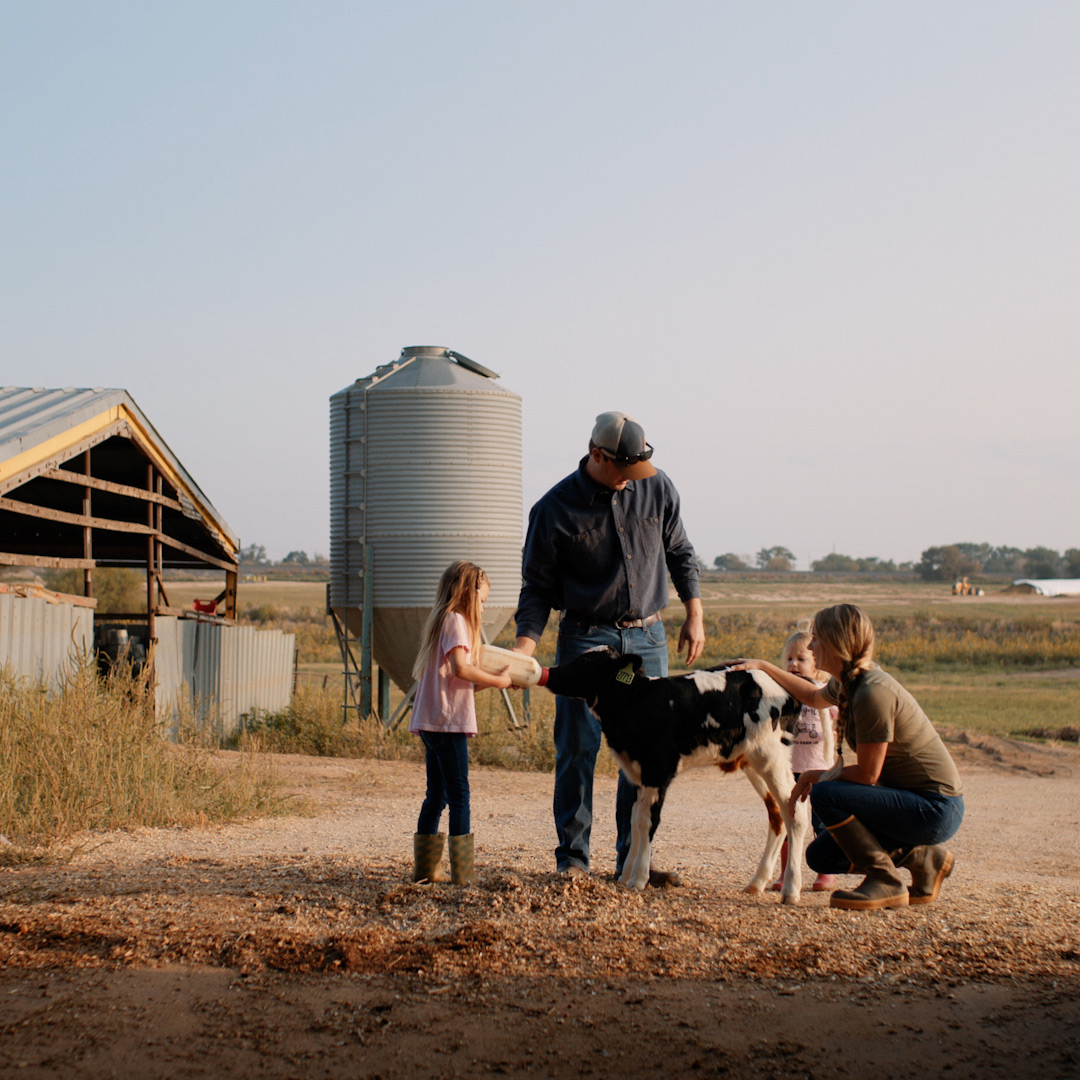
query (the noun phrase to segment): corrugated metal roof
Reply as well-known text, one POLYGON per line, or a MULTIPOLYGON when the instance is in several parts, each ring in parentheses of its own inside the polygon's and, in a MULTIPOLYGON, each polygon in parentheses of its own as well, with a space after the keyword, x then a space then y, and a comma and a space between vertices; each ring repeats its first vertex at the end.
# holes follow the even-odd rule
POLYGON ((48 468, 58 456, 62 461, 65 439, 70 433, 72 444, 85 439, 97 429, 103 430, 118 422, 126 422, 158 458, 158 464, 175 488, 193 502, 201 513, 226 537, 235 549, 239 547, 239 539, 183 466, 127 391, 121 389, 85 388, 58 389, 3 387, 0 391, 0 482, 16 476, 30 478, 36 469, 48 468))

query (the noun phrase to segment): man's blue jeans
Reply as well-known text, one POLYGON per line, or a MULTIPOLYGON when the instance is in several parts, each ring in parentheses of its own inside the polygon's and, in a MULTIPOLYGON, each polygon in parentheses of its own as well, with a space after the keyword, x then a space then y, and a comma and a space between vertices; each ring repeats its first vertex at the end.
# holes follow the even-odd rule
MULTIPOLYGON (((594 768, 601 743, 601 727, 583 701, 557 695, 554 733, 556 761, 553 807, 558 843, 555 851, 557 868, 562 871, 573 865, 589 870, 594 768)), ((668 672, 668 651, 663 621, 658 621, 643 629, 621 629, 612 625, 594 625, 564 619, 560 625, 555 664, 568 662, 595 646, 609 645, 624 653, 641 655, 645 673, 651 676, 666 676, 668 672)), ((630 845, 630 815, 638 790, 620 772, 616 803, 616 870, 620 871, 630 845)))
MULTIPOLYGON (((926 791, 911 791, 834 780, 816 783, 810 790, 812 808, 827 826, 838 825, 852 815, 872 832, 886 851, 943 843, 957 832, 964 814, 964 802, 962 796, 948 796, 926 791)), ((827 830, 815 838, 806 851, 806 863, 818 873, 834 874, 849 872, 851 862, 827 830)))

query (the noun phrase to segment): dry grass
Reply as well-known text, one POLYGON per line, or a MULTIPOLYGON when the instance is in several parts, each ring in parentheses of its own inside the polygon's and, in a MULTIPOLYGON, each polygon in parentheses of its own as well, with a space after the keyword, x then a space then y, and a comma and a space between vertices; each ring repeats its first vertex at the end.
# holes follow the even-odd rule
MULTIPOLYGON (((925 588, 912 587, 911 604, 890 596, 865 602, 878 630, 878 659, 912 691, 938 726, 1004 735, 1069 724, 1074 719, 1077 678, 1046 679, 1039 669, 1061 670, 1080 664, 1080 612, 1075 605, 1038 602, 1014 610, 926 603, 925 588)), ((358 724, 353 715, 345 722, 340 662, 332 629, 321 612, 292 610, 286 613, 250 611, 250 617, 296 632, 301 666, 312 678, 303 681, 290 709, 274 717, 261 717, 255 725, 268 750, 328 755, 413 760, 423 756, 417 740, 402 732, 387 732, 375 718, 358 724)), ((799 619, 812 615, 824 597, 797 607, 786 594, 775 603, 743 598, 744 608, 706 607, 706 650, 697 667, 707 667, 741 655, 778 660, 785 640, 799 619)), ((514 733, 499 695, 489 691, 476 697, 480 736, 470 747, 472 761, 516 769, 552 770, 554 762, 553 742, 554 698, 544 690, 531 692, 528 728, 514 733)), ((683 668, 676 647, 682 610, 672 607, 667 614, 671 670, 683 668)), ((546 665, 555 659, 556 631, 554 618, 537 648, 537 658, 546 665)), ((510 691, 519 720, 525 716, 522 692, 510 691)), ((615 771, 607 753, 597 760, 600 772, 615 771)), ((512 631, 506 628, 496 644, 512 646, 512 631)), ((395 686, 390 703, 395 707, 403 695, 395 686)))
POLYGON ((0 848, 0 862, 10 863, 64 854, 92 842, 87 835, 93 831, 147 825, 189 825, 265 812, 276 805, 270 759, 246 755, 229 765, 187 725, 188 733, 178 745, 162 739, 145 676, 133 676, 129 667, 120 664, 103 680, 89 662, 74 667, 60 691, 49 695, 42 687, 0 676, 0 831, 9 841, 0 848))
MULTIPOLYGON (((374 716, 358 719, 354 710, 344 711, 342 685, 336 680, 326 686, 301 682, 289 707, 281 712, 248 718, 244 731, 232 744, 246 749, 336 757, 423 761, 425 749, 417 736, 409 734, 407 717, 391 730, 374 716)), ((470 758, 475 763, 512 769, 549 772, 554 769, 554 698, 545 691, 533 691, 529 714, 525 713, 522 691, 513 689, 510 694, 521 728, 514 729, 500 695, 490 690, 477 695, 476 705, 479 735, 470 745, 470 758)), ((598 772, 613 775, 616 767, 608 754, 599 755, 598 772)))

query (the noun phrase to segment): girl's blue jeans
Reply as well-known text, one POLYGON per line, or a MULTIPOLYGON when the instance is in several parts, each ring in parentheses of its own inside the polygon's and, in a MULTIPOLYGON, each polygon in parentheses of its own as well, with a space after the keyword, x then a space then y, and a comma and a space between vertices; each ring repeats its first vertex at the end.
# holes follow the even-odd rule
POLYGON ((455 836, 471 833, 470 806, 468 736, 462 733, 420 731, 420 736, 426 747, 426 768, 427 788, 417 825, 417 833, 427 835, 438 834, 442 810, 449 804, 449 834, 455 836))
MULTIPOLYGON (((583 701, 557 695, 554 734, 556 761, 553 807, 558 843, 555 851, 557 868, 562 871, 573 865, 589 870, 594 769, 601 742, 601 727, 583 701)), ((645 673, 650 676, 666 676, 668 672, 668 649, 663 620, 644 628, 621 629, 611 624, 588 624, 564 619, 560 625, 556 657, 556 664, 566 663, 593 647, 607 644, 622 652, 641 656, 645 673)), ((619 771, 616 803, 616 870, 620 871, 630 845, 630 817, 638 789, 619 771)))
MULTIPOLYGON (((943 843, 955 834, 964 818, 964 802, 962 796, 949 796, 927 791, 911 791, 834 780, 819 782, 811 788, 810 799, 813 810, 827 827, 838 825, 852 815, 872 832, 886 851, 943 843)), ((806 863, 817 873, 835 874, 849 872, 851 862, 827 830, 817 836, 806 850, 806 863)))

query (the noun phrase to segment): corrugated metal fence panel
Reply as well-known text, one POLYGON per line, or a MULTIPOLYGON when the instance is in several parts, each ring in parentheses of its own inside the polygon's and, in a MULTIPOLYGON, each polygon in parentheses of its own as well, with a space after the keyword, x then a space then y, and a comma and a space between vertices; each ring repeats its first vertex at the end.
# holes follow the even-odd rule
POLYGON ((295 661, 296 635, 276 631, 256 630, 254 626, 237 626, 230 634, 221 636, 221 680, 218 700, 220 723, 227 733, 240 728, 240 719, 246 712, 279 713, 293 698, 293 673, 295 661))
POLYGON ((200 621, 191 621, 194 638, 194 665, 189 677, 192 695, 201 723, 209 724, 212 730, 222 736, 230 730, 223 725, 221 717, 221 687, 222 679, 221 664, 223 632, 237 629, 200 621))
POLYGON ((194 705, 199 721, 220 735, 230 735, 240 727, 241 716, 255 710, 275 712, 286 708, 291 701, 295 656, 295 635, 276 630, 259 630, 252 627, 233 627, 205 622, 162 617, 157 620, 157 713, 175 738, 179 704, 186 699, 194 705))
POLYGON ((157 641, 154 651, 155 677, 155 705, 157 717, 166 727, 170 736, 175 739, 177 734, 176 726, 187 692, 183 677, 185 666, 183 657, 184 625, 181 621, 171 617, 158 617, 155 621, 157 641))
POLYGON ((66 675, 81 656, 90 656, 93 648, 93 609, 74 605, 51 603, 36 597, 24 597, 0 592, 0 669, 6 668, 16 677, 42 683, 50 689, 58 689, 66 675))

